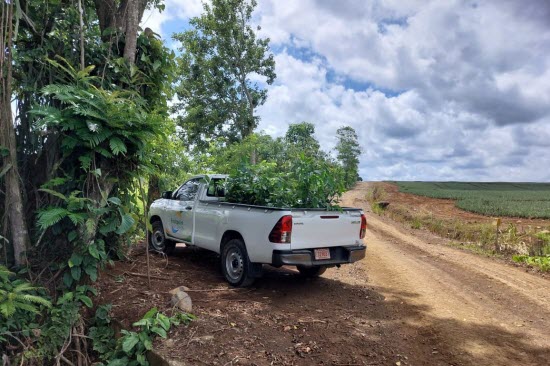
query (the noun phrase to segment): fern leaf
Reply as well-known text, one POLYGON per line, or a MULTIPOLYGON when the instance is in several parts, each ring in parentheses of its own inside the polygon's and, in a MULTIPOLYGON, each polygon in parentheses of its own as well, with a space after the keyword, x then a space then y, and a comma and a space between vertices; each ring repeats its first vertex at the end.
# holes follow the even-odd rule
POLYGON ((70 213, 69 212, 68 217, 75 226, 80 224, 84 222, 86 218, 87 215, 83 213, 70 213))
POLYGON ((50 194, 63 200, 63 201, 67 201, 68 199, 66 196, 59 192, 50 189, 44 188, 42 188, 38 190, 49 194, 50 194))
POLYGON ((19 279, 12 282, 15 286, 12 292, 18 294, 28 291, 33 291, 39 289, 37 288, 32 286, 29 282, 25 282, 19 279))
POLYGON ((97 111, 91 108, 82 107, 75 110, 75 114, 86 117, 90 117, 101 121, 107 121, 107 118, 103 115, 101 114, 97 111))
POLYGON ((86 220, 86 229, 89 234, 93 234, 95 229, 96 225, 95 221, 91 218, 90 218, 86 220))
POLYGON ((97 147, 95 150, 100 154, 105 157, 107 158, 111 158, 114 156, 106 149, 101 147, 97 147))
POLYGON ((77 74, 77 70, 73 67, 71 65, 66 59, 60 56, 57 56, 58 59, 62 61, 65 65, 63 65, 56 61, 48 58, 47 57, 46 61, 55 67, 59 68, 66 72, 66 73, 74 78, 77 74))
POLYGON ((78 140, 70 136, 66 136, 63 140, 62 142, 62 146, 63 150, 67 151, 71 151, 72 150, 76 147, 79 142, 78 140))
POLYGON ((8 318, 15 313, 16 308, 13 302, 8 300, 2 303, 0 303, 0 313, 6 318, 8 318))
POLYGON ((91 71, 93 71, 95 67, 95 65, 91 65, 81 70, 76 73, 76 79, 85 79, 90 76, 91 71))
POLYGON ((127 151, 126 145, 117 137, 114 137, 110 139, 109 143, 112 151, 114 155, 118 155, 120 153, 126 153, 127 151))
POLYGON ((40 296, 34 295, 26 294, 21 297, 26 301, 26 302, 31 303, 39 304, 47 307, 51 307, 51 302, 44 298, 40 296))
POLYGON ((0 279, 4 281, 7 281, 10 275, 14 274, 13 273, 7 269, 7 267, 0 265, 0 279))
POLYGON ((33 304, 22 302, 14 301, 13 304, 14 308, 17 309, 24 310, 33 313, 37 314, 39 312, 37 308, 33 304))
POLYGON ((81 167, 84 171, 88 171, 90 168, 90 166, 92 161, 91 157, 86 155, 83 155, 78 158, 81 163, 81 167))
POLYGON ((54 225, 60 221, 67 216, 69 212, 65 209, 60 207, 51 207, 38 213, 38 224, 42 230, 44 230, 54 225))
POLYGON ((46 188, 50 187, 54 187, 59 186, 65 184, 68 180, 67 178, 57 177, 51 179, 42 186, 42 187, 46 188))

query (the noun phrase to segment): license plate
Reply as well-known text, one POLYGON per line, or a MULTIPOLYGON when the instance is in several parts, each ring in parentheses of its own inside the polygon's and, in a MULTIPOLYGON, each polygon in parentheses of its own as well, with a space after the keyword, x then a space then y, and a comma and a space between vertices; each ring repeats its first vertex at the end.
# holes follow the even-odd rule
POLYGON ((327 247, 326 249, 314 249, 314 252, 315 260, 323 260, 330 259, 330 251, 327 247))

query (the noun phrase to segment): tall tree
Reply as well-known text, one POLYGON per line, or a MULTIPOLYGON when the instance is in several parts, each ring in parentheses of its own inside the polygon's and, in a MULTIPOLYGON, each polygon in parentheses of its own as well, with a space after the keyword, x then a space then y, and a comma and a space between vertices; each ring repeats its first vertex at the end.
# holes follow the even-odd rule
POLYGON ((345 126, 337 129, 337 136, 338 142, 336 147, 338 160, 341 162, 344 170, 344 177, 345 183, 348 188, 352 187, 359 178, 358 171, 359 157, 361 153, 361 149, 358 140, 357 132, 350 126, 345 126))
POLYGON ((297 150, 304 153, 309 156, 313 157, 318 155, 320 150, 320 146, 317 140, 314 135, 315 133, 315 125, 311 123, 307 122, 302 122, 294 124, 290 124, 287 131, 285 135, 285 140, 289 145, 289 147, 297 150))
POLYGON ((240 140, 251 134, 258 125, 259 119, 254 110, 265 102, 267 94, 265 87, 252 80, 252 74, 255 80, 260 76, 268 84, 272 83, 276 76, 274 70, 275 64, 273 56, 269 51, 269 39, 257 38, 255 31, 250 24, 252 13, 256 5, 256 0, 213 0, 210 5, 205 2, 203 15, 190 20, 193 29, 174 35, 174 39, 182 43, 179 67, 180 78, 177 93, 179 100, 174 109, 180 113, 178 123, 183 127, 184 135, 187 141, 199 146, 205 146, 204 137, 224 137, 229 143, 240 140))
POLYGON ((25 253, 30 243, 26 220, 24 214, 22 192, 17 160, 16 143, 14 124, 11 106, 12 88, 12 76, 13 42, 15 30, 14 23, 14 1, 8 1, 2 0, 0 7, 0 111, 0 150, 2 158, 2 166, 0 172, 4 174, 5 188, 5 213, 8 217, 11 234, 15 265, 22 265, 26 263, 26 257, 25 253))

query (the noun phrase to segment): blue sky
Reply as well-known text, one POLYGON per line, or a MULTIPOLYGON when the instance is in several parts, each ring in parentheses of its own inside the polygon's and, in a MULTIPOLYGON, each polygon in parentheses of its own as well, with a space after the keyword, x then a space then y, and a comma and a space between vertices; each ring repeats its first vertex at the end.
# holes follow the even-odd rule
MULTIPOLYGON (((271 48, 275 56, 277 80, 268 90, 268 101, 257 110, 262 122, 258 128, 276 137, 284 134, 289 123, 308 121, 316 124, 316 134, 324 150, 334 149, 336 128, 350 124, 358 133, 361 145, 360 174, 366 179, 521 181, 550 181, 550 125, 550 2, 543 1, 486 0, 482 2, 450 0, 441 1, 359 0, 259 0, 253 20, 263 27, 259 35, 271 38, 271 48)), ((200 0, 166 0, 166 12, 147 11, 143 24, 161 35, 169 47, 177 47, 170 38, 172 33, 188 29, 190 17, 199 15, 202 9, 200 0)))

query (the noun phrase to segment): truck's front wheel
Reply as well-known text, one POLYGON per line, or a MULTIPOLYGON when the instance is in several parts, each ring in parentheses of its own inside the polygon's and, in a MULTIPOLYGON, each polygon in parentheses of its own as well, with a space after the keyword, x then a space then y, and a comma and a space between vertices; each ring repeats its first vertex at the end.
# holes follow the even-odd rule
POLYGON ((297 266, 297 268, 300 273, 303 277, 318 277, 323 274, 326 270, 327 268, 324 266, 313 266, 309 267, 303 266, 297 266))
POLYGON ((221 254, 221 264, 222 272, 225 278, 232 286, 239 287, 243 287, 250 286, 254 281, 254 277, 252 277, 250 272, 251 264, 249 260, 245 245, 243 241, 239 239, 233 239, 224 244, 221 254))
POLYGON ((174 251, 175 247, 175 242, 172 241, 166 238, 163 226, 161 221, 154 221, 152 224, 152 232, 149 238, 149 249, 153 251, 162 252, 167 253, 165 254, 170 254, 174 251))

